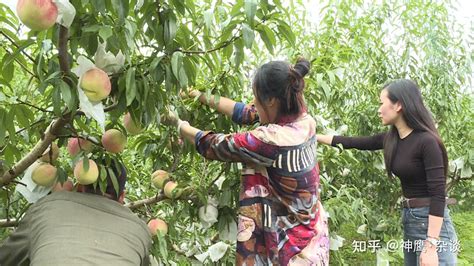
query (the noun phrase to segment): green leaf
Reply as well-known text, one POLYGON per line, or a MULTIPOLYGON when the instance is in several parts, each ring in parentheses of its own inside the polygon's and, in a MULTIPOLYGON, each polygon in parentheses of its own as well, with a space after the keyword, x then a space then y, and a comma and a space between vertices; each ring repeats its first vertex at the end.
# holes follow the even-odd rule
POLYGON ((77 105, 73 93, 72 95, 71 89, 68 84, 61 80, 59 83, 59 87, 61 92, 62 97, 67 106, 69 110, 73 110, 77 109, 77 105))
POLYGON ((274 49, 273 47, 276 43, 275 37, 273 32, 268 26, 264 25, 260 25, 258 31, 260 35, 260 36, 268 50, 271 54, 274 54, 274 49))
POLYGON ((4 66, 2 73, 3 78, 8 82, 12 81, 14 73, 15 65, 12 63, 9 64, 4 66))
POLYGON ((0 146, 3 146, 4 144, 6 133, 5 121, 7 113, 6 112, 4 109, 0 108, 0 146))
POLYGON ((176 23, 176 19, 175 15, 171 12, 169 12, 169 14, 168 18, 165 22, 164 31, 164 38, 166 45, 170 45, 173 41, 176 36, 177 27, 176 23))
POLYGON ((52 94, 53 110, 54 114, 58 116, 60 115, 62 110, 61 109, 62 106, 61 101, 61 92, 60 88, 56 87, 53 87, 52 94))
POLYGON ((242 26, 243 37, 244 43, 246 48, 251 49, 252 45, 254 41, 255 36, 254 31, 248 26, 249 25, 244 23, 242 26))
POLYGON ((159 64, 164 57, 165 56, 157 56, 159 57, 155 57, 150 65, 148 69, 149 69, 150 73, 151 72, 156 69, 159 64))
POLYGON ((57 167, 57 182, 61 183, 62 185, 66 180, 67 182, 68 177, 66 172, 65 172, 63 168, 59 167, 57 167))
POLYGON ((236 40, 234 44, 234 50, 235 54, 234 59, 235 68, 238 69, 243 61, 244 57, 244 53, 243 48, 244 47, 243 40, 240 38, 236 40))
POLYGON ((21 105, 18 105, 14 107, 15 111, 16 118, 18 122, 21 127, 26 127, 30 126, 31 122, 34 118, 34 115, 32 111, 25 106, 21 105))
POLYGON ((285 37, 285 38, 292 47, 296 46, 295 45, 295 39, 296 39, 295 35, 288 24, 283 21, 279 21, 279 23, 277 27, 278 31, 281 35, 285 37))
POLYGON ((136 91, 135 72, 135 68, 133 67, 131 68, 129 68, 126 75, 126 104, 128 107, 132 103, 136 96, 137 91, 136 91))
POLYGON ((182 65, 183 57, 183 53, 178 51, 178 52, 173 53, 171 60, 171 65, 173 73, 177 80, 179 80, 180 72, 182 65))
POLYGON ((172 0, 171 2, 175 8, 180 14, 184 16, 185 14, 186 9, 185 2, 186 1, 178 0, 172 0))
POLYGON ((119 192, 119 186, 117 178, 114 171, 112 169, 108 168, 107 169, 108 174, 109 172, 109 177, 112 182, 113 186, 117 196, 118 198, 119 192))
POLYGON ((161 256, 164 260, 167 260, 168 256, 167 243, 164 237, 160 231, 159 231, 156 236, 157 242, 158 242, 157 245, 158 245, 161 256))
POLYGON ((205 25, 208 30, 210 30, 212 25, 212 21, 213 19, 214 13, 212 9, 208 9, 203 13, 205 25))
POLYGON ((257 0, 245 0, 245 2, 244 7, 247 21, 249 25, 253 26, 254 24, 254 18, 257 10, 257 6, 258 4, 257 0))
POLYGON ((116 1, 112 0, 111 2, 114 9, 116 11, 119 18, 119 20, 120 24, 124 24, 123 23, 128 14, 129 5, 129 1, 116 1))
POLYGON ((113 35, 113 32, 111 27, 109 26, 105 26, 101 27, 99 31, 99 36, 104 40, 102 41, 107 41, 108 38, 113 35))
POLYGON ((100 166, 100 180, 105 181, 107 177, 107 171, 105 167, 100 166))
POLYGON ((102 26, 95 24, 94 25, 86 26, 82 28, 82 31, 85 32, 97 32, 103 28, 102 26))
POLYGON ((171 60, 171 65, 173 73, 177 79, 179 76, 179 71, 182 63, 182 59, 183 55, 182 52, 178 52, 180 51, 173 53, 171 60))
POLYGON ((87 172, 89 169, 89 161, 88 157, 84 154, 82 162, 83 162, 83 166, 84 172, 87 172))
MULTIPOLYGON (((90 1, 96 10, 98 10, 100 13, 105 14, 106 12, 106 7, 105 5, 106 1, 102 0, 90 0, 90 1)), ((111 2, 116 2, 114 1, 113 1, 111 2)))

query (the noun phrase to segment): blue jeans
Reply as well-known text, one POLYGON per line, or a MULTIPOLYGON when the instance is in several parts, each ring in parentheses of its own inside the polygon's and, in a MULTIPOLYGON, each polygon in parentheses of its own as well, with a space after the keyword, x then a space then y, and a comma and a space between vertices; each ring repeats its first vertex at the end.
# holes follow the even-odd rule
MULTIPOLYGON (((404 232, 404 266, 418 266, 423 244, 427 236, 428 225, 429 207, 423 207, 419 208, 403 208, 402 213, 402 220, 404 232)), ((447 206, 445 209, 443 222, 440 233, 440 241, 438 247, 438 257, 440 266, 449 265, 456 265, 457 259, 457 253, 460 248, 456 233, 447 206)))

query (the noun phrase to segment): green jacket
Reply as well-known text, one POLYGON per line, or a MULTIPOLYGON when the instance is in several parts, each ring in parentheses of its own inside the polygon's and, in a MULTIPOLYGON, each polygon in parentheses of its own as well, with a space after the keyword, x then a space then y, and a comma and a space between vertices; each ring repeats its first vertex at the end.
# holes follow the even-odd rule
POLYGON ((146 224, 127 208, 117 202, 101 196, 91 194, 72 192, 55 192, 43 198, 31 206, 20 222, 15 232, 11 234, 9 238, 5 240, 0 248, 0 265, 4 266, 13 265, 113 265, 149 265, 149 250, 151 246, 151 235, 146 224))

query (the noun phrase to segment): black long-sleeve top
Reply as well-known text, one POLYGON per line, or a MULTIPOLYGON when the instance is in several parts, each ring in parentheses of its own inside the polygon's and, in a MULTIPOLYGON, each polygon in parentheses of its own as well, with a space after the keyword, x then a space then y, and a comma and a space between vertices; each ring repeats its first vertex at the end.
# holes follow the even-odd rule
MULTIPOLYGON (((404 197, 409 198, 415 198, 430 197, 431 201, 429 214, 443 218, 446 198, 446 177, 444 173, 444 168, 442 152, 436 138, 427 132, 414 131, 402 139, 399 138, 395 153, 392 160, 391 168, 393 173, 398 176, 401 182, 404 197)), ((361 150, 376 150, 383 149, 385 133, 367 137, 352 137, 334 136, 331 145, 334 146, 341 143, 344 148, 355 148, 361 150)))

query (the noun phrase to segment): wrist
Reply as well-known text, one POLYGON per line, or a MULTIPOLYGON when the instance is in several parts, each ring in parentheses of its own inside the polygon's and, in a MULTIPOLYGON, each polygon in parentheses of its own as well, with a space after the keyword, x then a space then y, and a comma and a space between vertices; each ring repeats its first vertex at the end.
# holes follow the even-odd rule
POLYGON ((430 249, 436 249, 437 245, 438 247, 439 239, 431 237, 427 237, 424 242, 424 244, 425 248, 429 250, 430 249))
POLYGON ((188 126, 190 125, 188 121, 184 121, 179 119, 177 125, 177 129, 178 135, 181 135, 181 129, 183 125, 188 125, 188 126))

